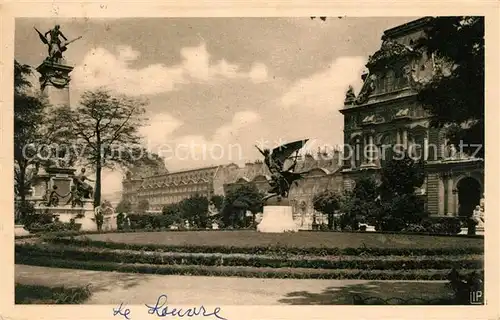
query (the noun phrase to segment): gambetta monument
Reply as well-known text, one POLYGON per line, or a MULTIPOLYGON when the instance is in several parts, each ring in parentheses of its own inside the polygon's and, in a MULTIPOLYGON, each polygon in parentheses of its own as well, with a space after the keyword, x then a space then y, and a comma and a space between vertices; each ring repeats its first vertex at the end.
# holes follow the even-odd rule
MULTIPOLYGON (((51 214, 62 222, 68 222, 72 220, 81 225, 81 230, 97 230, 93 199, 93 188, 86 181, 93 182, 86 175, 86 171, 83 167, 79 173, 75 174, 76 169, 68 167, 61 161, 60 154, 56 154, 50 166, 40 169, 34 178, 30 200, 34 202, 36 211, 40 213, 51 214)), ((74 69, 67 64, 63 56, 69 44, 81 38, 81 37, 68 41, 66 37, 62 32, 59 25, 55 25, 55 27, 43 34, 35 28, 41 40, 48 48, 48 55, 42 63, 36 69, 40 74, 40 89, 52 106, 60 108, 70 108, 70 72, 74 69)))
POLYGON ((299 173, 294 171, 297 163, 298 153, 309 139, 297 141, 276 147, 272 150, 267 149, 261 150, 258 146, 257 148, 264 157, 264 162, 271 173, 270 188, 267 195, 263 198, 264 206, 263 218, 257 226, 257 230, 261 232, 278 232, 297 231, 298 227, 294 221, 292 208, 289 204, 288 197, 289 191, 293 184, 303 177, 304 172, 299 173), (288 166, 286 161, 292 159, 292 163, 288 166))

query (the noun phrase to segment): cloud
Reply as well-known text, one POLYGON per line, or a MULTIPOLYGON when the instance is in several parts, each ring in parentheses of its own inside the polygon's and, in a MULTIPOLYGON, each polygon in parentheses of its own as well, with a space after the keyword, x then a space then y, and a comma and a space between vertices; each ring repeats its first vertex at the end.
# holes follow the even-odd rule
POLYGON ((158 113, 153 115, 149 115, 149 120, 148 125, 140 128, 139 132, 144 138, 147 148, 151 149, 155 149, 162 144, 169 143, 170 135, 176 130, 183 125, 183 121, 179 120, 168 113, 158 113))
POLYGON ((254 83, 260 83, 266 81, 268 77, 267 67, 264 64, 260 63, 254 63, 249 73, 249 75, 251 79, 254 83))
POLYGON ((362 57, 340 57, 335 60, 324 70, 305 78, 300 79, 293 84, 289 89, 281 98, 282 105, 286 107, 299 107, 311 110, 332 112, 334 108, 338 109, 342 106, 348 86, 351 85, 358 91, 362 84, 360 76, 366 62, 366 58, 362 57))
POLYGON ((195 47, 184 47, 179 51, 182 59, 181 63, 175 65, 153 64, 143 68, 132 68, 131 63, 140 59, 140 53, 129 46, 118 46, 115 54, 103 48, 94 48, 86 54, 81 64, 76 67, 72 74, 74 85, 83 90, 101 87, 105 87, 127 95, 149 95, 176 90, 181 85, 193 82, 211 83, 221 79, 248 79, 256 83, 267 81, 267 67, 261 63, 255 63, 249 72, 242 72, 239 65, 230 63, 224 59, 211 63, 211 57, 204 42, 195 47))

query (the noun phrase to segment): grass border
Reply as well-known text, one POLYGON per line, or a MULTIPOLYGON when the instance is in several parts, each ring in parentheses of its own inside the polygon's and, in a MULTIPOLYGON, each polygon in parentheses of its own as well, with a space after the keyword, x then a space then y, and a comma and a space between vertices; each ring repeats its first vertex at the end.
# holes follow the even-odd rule
MULTIPOLYGON (((146 274, 202 276, 242 277, 251 278, 298 279, 352 279, 375 280, 447 280, 449 270, 413 270, 409 271, 405 270, 378 270, 340 269, 328 270, 283 268, 279 269, 244 267, 213 267, 186 265, 160 265, 89 261, 78 261, 62 259, 48 259, 45 257, 39 257, 21 256, 16 254, 15 260, 17 264, 33 265, 58 268, 79 269, 101 271, 109 271, 146 274)), ((473 272, 483 273, 483 270, 475 270, 468 269, 464 270, 457 270, 462 274, 469 274, 473 272)))

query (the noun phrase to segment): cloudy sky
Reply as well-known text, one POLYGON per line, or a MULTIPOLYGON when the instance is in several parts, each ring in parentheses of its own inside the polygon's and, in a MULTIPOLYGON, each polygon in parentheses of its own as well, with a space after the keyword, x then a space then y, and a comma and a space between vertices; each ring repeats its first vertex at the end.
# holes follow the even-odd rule
MULTIPOLYGON (((83 38, 71 44, 65 56, 68 63, 74 67, 70 91, 72 104, 77 104, 82 91, 102 86, 123 94, 148 97, 149 126, 141 129, 148 145, 153 151, 168 149, 166 164, 170 171, 228 162, 242 163, 260 158, 254 147, 258 143, 264 143, 269 147, 303 138, 313 139, 307 147, 312 150, 324 145, 334 146, 343 144, 343 119, 338 110, 342 107, 346 89, 350 85, 359 90, 361 83, 360 77, 368 56, 380 48, 380 38, 384 30, 415 19, 411 17, 392 18, 330 18, 325 21, 303 18, 182 18, 106 19, 16 19, 15 56, 17 61, 37 67, 43 60, 47 51, 32 27, 44 32, 58 22, 64 34, 70 39, 81 36, 83 38), (196 146, 179 154, 179 145, 196 146)), ((121 172, 105 172, 102 192, 111 193, 121 189, 121 172)))

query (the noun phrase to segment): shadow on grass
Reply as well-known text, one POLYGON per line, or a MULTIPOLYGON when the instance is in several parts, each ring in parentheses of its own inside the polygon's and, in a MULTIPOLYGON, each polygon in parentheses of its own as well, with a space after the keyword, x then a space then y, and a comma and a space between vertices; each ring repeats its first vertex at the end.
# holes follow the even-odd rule
POLYGON ((395 305, 449 305, 453 304, 453 292, 446 282, 383 282, 373 281, 368 283, 334 287, 330 287, 320 293, 314 293, 305 291, 291 292, 286 294, 285 298, 279 300, 280 303, 292 305, 395 305))
POLYGON ((61 286, 57 287, 48 287, 36 285, 31 285, 15 284, 15 303, 18 304, 80 304, 86 301, 92 294, 89 287, 65 287, 61 286))

